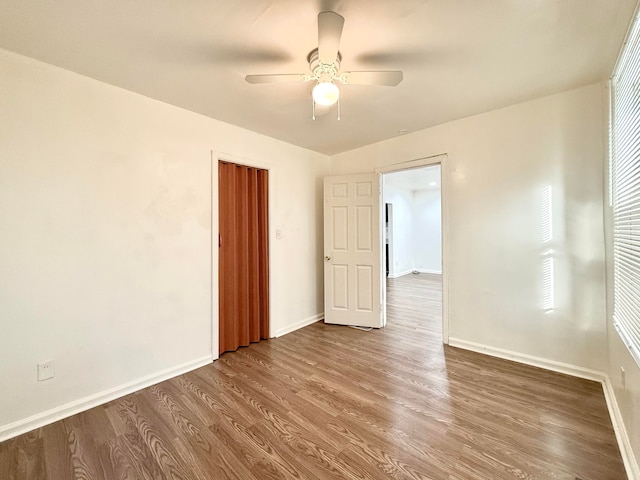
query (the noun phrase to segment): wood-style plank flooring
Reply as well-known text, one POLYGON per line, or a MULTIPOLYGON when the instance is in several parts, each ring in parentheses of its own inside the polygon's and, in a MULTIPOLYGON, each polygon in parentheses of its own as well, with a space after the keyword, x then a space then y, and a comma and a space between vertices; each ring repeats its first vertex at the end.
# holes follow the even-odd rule
POLYGON ((626 478, 600 384, 441 345, 441 292, 439 276, 420 274, 389 280, 387 328, 367 332, 318 323, 280 338, 266 341, 224 355, 215 363, 0 444, 0 480, 131 479, 434 479, 516 479, 617 480, 626 478))

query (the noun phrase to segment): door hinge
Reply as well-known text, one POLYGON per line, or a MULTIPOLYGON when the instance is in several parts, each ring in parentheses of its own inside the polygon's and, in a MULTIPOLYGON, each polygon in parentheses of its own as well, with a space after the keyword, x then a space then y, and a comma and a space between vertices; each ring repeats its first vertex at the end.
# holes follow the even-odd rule
POLYGON ((220 233, 219 236, 219 249, 222 245, 222 238, 220 233))

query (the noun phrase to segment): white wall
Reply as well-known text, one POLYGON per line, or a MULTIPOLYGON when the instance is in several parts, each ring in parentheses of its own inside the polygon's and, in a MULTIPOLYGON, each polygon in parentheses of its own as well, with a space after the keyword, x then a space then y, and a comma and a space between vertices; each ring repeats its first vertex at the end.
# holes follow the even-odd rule
POLYGON ((414 227, 413 238, 413 257, 414 269, 424 272, 435 273, 441 273, 442 269, 441 221, 441 193, 439 188, 435 189, 414 190, 413 195, 413 223, 414 227))
POLYGON ((441 208, 440 189, 436 188, 415 190, 407 186, 397 185, 389 181, 389 177, 394 173, 383 176, 384 185, 383 192, 385 203, 391 203, 393 213, 391 223, 392 246, 390 260, 389 276, 393 278, 399 276, 405 275, 415 270, 427 273, 441 273, 441 259, 442 255, 441 240, 441 208))
POLYGON ((449 282, 449 337, 587 368, 603 371, 607 365, 606 341, 603 222, 602 215, 603 109, 599 83, 589 86, 452 122, 351 151, 332 157, 332 174, 370 172, 379 167, 440 154, 447 153, 448 184, 444 185, 449 218, 446 271, 449 282), (555 259, 555 309, 548 314, 543 309, 543 284, 542 261, 550 246, 542 242, 543 222, 541 192, 551 184, 554 193, 553 214, 554 236, 552 246, 555 259))
POLYGON ((57 407, 71 407, 70 402, 88 401, 110 389, 113 393, 211 360, 212 337, 217 329, 217 272, 217 252, 210 239, 217 236, 217 171, 212 172, 211 149, 232 160, 247 159, 271 168, 271 228, 270 234, 272 333, 278 333, 313 319, 322 312, 322 177, 328 173, 329 161, 325 156, 299 148, 23 57, 0 50, 0 283, 0 439, 38 421, 38 417, 57 407), (55 359, 55 379, 36 383, 36 363, 55 359), (275 240, 275 228, 283 229, 283 240, 275 240))

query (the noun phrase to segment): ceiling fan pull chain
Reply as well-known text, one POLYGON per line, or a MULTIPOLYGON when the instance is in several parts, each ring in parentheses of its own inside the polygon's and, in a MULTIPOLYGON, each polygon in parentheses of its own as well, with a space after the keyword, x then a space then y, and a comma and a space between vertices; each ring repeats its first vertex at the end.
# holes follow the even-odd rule
POLYGON ((312 97, 312 120, 316 120, 315 113, 315 99, 314 101, 312 97))
POLYGON ((340 120, 341 118, 340 100, 338 97, 337 106, 337 120, 340 120))

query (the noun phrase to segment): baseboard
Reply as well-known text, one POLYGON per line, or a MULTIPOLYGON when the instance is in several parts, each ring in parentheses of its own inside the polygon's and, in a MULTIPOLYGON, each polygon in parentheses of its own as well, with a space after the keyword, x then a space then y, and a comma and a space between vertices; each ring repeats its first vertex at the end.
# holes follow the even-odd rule
POLYGON ((429 274, 442 274, 442 270, 440 270, 418 269, 410 269, 397 273, 388 275, 388 278, 397 278, 414 273, 415 272, 429 274))
POLYGON ((640 480, 640 468, 633 452, 628 434, 616 399, 614 390, 609 377, 606 376, 603 386, 604 394, 611 418, 616 437, 627 474, 629 480, 640 480))
POLYGON ((565 363, 503 349, 464 340, 452 337, 448 340, 450 346, 485 354, 492 356, 509 360, 561 373, 594 381, 603 382, 606 377, 605 373, 565 363))
POLYGON ((398 278, 412 273, 413 270, 411 269, 392 274, 390 273, 388 276, 388 278, 398 278))
POLYGON ((286 327, 277 330, 273 336, 275 338, 280 337, 289 333, 317 322, 324 319, 324 313, 320 313, 302 320, 286 327))
POLYGON ((68 403, 46 411, 6 425, 0 426, 0 442, 87 410, 134 392, 201 367, 212 362, 211 355, 178 365, 124 384, 68 403))
POLYGON ((602 383, 603 390, 616 438, 629 480, 640 480, 640 472, 617 402, 613 388, 608 375, 602 372, 564 363, 481 344, 452 337, 449 337, 449 346, 460 348, 549 370, 602 383))

